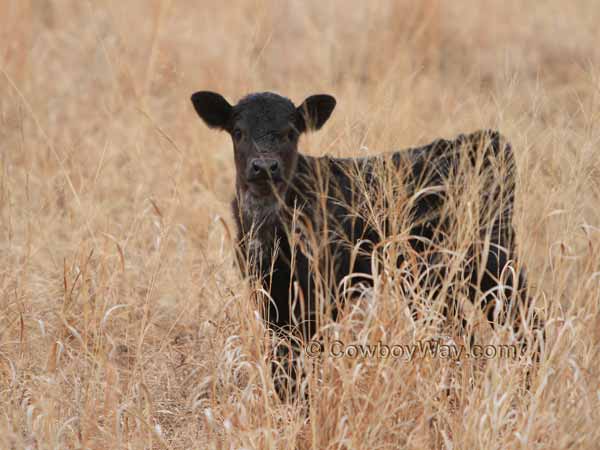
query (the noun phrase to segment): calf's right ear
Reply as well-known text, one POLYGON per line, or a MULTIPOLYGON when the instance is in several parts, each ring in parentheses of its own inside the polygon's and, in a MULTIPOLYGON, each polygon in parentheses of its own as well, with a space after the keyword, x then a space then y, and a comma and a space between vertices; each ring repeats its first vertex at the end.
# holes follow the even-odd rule
POLYGON ((229 125, 233 108, 221 95, 213 92, 205 91, 200 91, 195 93, 191 97, 192 103, 197 113, 206 124, 208 127, 225 130, 229 129, 229 125))

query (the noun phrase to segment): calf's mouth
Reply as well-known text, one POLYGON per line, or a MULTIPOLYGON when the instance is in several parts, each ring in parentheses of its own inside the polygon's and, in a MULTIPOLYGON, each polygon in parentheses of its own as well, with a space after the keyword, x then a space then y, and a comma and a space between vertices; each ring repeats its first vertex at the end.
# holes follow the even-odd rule
POLYGON ((248 180, 247 184, 249 192, 254 196, 264 198, 271 196, 275 197, 282 195, 285 190, 285 183, 283 179, 279 178, 272 178, 262 177, 248 180))

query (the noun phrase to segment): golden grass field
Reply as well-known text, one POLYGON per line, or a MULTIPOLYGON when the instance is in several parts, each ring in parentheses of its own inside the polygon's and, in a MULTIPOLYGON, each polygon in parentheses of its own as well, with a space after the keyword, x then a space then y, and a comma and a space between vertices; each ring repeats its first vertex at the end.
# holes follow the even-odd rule
MULTIPOLYGON (((598 448, 600 441, 600 71, 600 9, 596 0, 522 2, 428 1, 199 2, 188 0, 1 0, 0 11, 0 449, 397 449, 527 449, 598 448), (547 342, 540 363, 533 369, 530 390, 523 388, 524 361, 505 359, 451 361, 433 357, 404 362, 391 359, 322 358, 320 375, 309 376, 310 408, 296 402, 282 403, 274 393, 264 329, 250 286, 235 266, 230 200, 234 193, 234 169, 230 138, 207 129, 194 112, 188 97, 196 90, 216 90, 233 102, 249 92, 271 90, 290 97, 296 104, 315 92, 335 94, 339 105, 322 131, 302 138, 299 148, 307 154, 360 155, 404 148, 482 128, 497 128, 512 141, 518 163, 516 224, 520 259, 526 264, 535 306, 547 320, 547 342)), ((436 331, 413 322, 405 305, 383 288, 369 309, 338 325, 342 335, 401 344, 434 337, 436 331)), ((479 343, 506 343, 510 327, 493 330, 482 322, 479 343)))

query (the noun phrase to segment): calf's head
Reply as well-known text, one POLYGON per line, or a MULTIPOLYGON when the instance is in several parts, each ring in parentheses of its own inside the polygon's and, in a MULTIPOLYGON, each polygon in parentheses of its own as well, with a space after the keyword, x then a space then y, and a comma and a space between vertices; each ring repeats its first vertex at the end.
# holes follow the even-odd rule
POLYGON ((235 158, 238 195, 249 196, 263 204, 276 201, 277 196, 283 196, 295 171, 298 155, 298 140, 301 133, 321 128, 331 114, 336 104, 334 97, 327 95, 316 95, 308 97, 298 108, 288 99, 273 93, 259 93, 247 95, 233 107, 223 96, 213 92, 201 91, 192 95, 191 100, 196 111, 208 127, 227 131, 232 138, 235 158))

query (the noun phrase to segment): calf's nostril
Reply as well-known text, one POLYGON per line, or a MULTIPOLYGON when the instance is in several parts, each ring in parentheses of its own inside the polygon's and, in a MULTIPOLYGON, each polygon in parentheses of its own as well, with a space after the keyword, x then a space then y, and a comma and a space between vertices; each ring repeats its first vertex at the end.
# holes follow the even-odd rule
POLYGON ((270 166, 270 170, 272 174, 276 173, 278 169, 278 164, 277 162, 273 162, 270 166))

